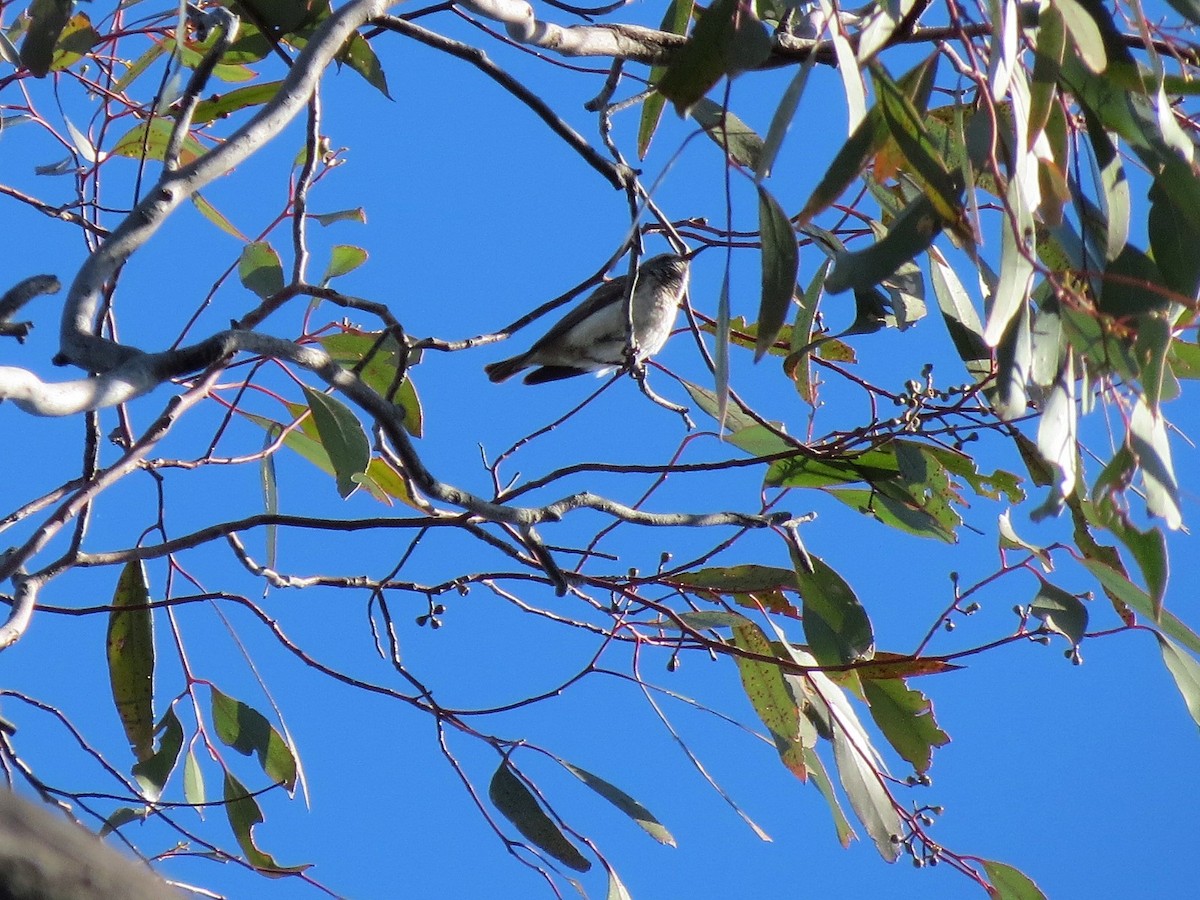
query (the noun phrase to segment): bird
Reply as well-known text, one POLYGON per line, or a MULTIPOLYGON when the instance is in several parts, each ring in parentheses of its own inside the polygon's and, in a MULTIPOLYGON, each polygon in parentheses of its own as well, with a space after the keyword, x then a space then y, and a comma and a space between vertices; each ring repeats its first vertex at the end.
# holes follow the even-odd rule
MULTIPOLYGON (((487 365, 484 370, 491 381, 499 383, 528 368, 537 367, 523 378, 525 384, 538 384, 594 372, 602 374, 627 364, 628 324, 623 303, 628 283, 628 274, 604 283, 578 306, 570 311, 525 352, 487 365)), ((636 354, 632 363, 639 364, 662 349, 672 331, 679 307, 687 288, 690 264, 685 256, 668 253, 655 256, 640 265, 631 305, 636 354)))

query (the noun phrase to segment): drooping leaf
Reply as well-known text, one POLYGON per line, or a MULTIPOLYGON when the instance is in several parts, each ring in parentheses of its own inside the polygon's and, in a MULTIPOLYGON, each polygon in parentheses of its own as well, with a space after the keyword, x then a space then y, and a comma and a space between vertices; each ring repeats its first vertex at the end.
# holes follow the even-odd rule
POLYGON ((1082 640, 1087 629, 1089 617, 1087 607, 1080 598, 1042 579, 1037 594, 1030 605, 1031 614, 1043 622, 1048 628, 1065 636, 1075 648, 1082 640))
POLYGON ((223 214, 210 203, 198 192, 194 192, 190 198, 193 204, 203 216, 223 231, 243 243, 249 243, 249 239, 223 214))
POLYGON ((938 725, 934 716, 932 703, 919 691, 908 688, 901 679, 872 679, 862 679, 862 686, 872 717, 893 748, 921 774, 926 773, 932 763, 932 750, 950 743, 950 738, 938 725))
POLYGON ((1186 704, 1189 713, 1198 726, 1200 726, 1200 664, 1190 655, 1186 653, 1164 637, 1156 633, 1164 662, 1186 704))
POLYGON ((1176 530, 1182 527, 1182 518, 1178 483, 1174 473, 1165 421, 1161 413, 1150 408, 1145 396, 1139 396, 1130 418, 1128 444, 1137 460, 1146 494, 1147 509, 1153 515, 1163 518, 1168 528, 1176 530))
POLYGON ((156 803, 160 798, 167 782, 177 763, 184 736, 181 724, 173 708, 169 706, 154 731, 160 735, 158 748, 152 754, 136 763, 131 770, 143 796, 149 803, 156 803))
POLYGON ((788 317, 796 287, 796 280, 799 264, 799 252, 795 233, 788 217, 775 199, 759 184, 759 225, 762 245, 761 298, 758 316, 758 336, 754 361, 759 361, 776 340, 788 317))
POLYGON ((224 773, 223 795, 227 817, 238 844, 248 862, 263 874, 270 876, 301 872, 311 865, 280 866, 271 856, 260 849, 254 840, 253 829, 265 819, 257 801, 227 769, 224 773))
POLYGON ((874 636, 870 620, 865 609, 847 582, 825 562, 817 557, 812 556, 797 562, 796 573, 803 602, 803 621, 804 631, 814 657, 823 665, 835 665, 855 662, 872 658, 874 651, 874 636))
POLYGON ((187 803, 199 806, 207 802, 202 773, 193 747, 189 747, 185 755, 184 770, 184 796, 187 803))
MULTIPOLYGON (((779 665, 736 656, 735 660, 745 692, 755 711, 770 733, 784 766, 801 780, 806 779, 799 707, 779 665)), ((760 628, 747 619, 744 623, 733 626, 734 644, 741 649, 765 656, 774 656, 770 642, 760 628)))
POLYGON ((805 765, 812 782, 823 796, 830 810, 839 842, 844 849, 857 837, 841 806, 833 784, 822 760, 812 748, 804 747, 805 765))
MULTIPOLYGON (((645 99, 639 125, 637 149, 639 159, 644 159, 660 121, 666 98, 661 92, 655 91, 645 99)), ((685 34, 694 8, 692 0, 671 0, 664 14, 659 30, 667 33, 680 35, 685 34)), ((651 68, 648 83, 657 86, 666 70, 666 66, 655 66, 651 68)))
POLYGON ((673 836, 650 811, 632 797, 609 782, 586 770, 560 759, 559 763, 590 788, 618 808, 659 843, 671 846, 677 846, 673 836))
POLYGON ((283 290, 285 284, 282 263, 278 254, 268 242, 258 241, 247 244, 243 249, 239 262, 239 276, 243 285, 264 300, 269 298, 283 290))
POLYGON ((496 809, 510 821, 525 838, 574 871, 587 872, 592 865, 567 838, 562 831, 545 812, 534 795, 516 774, 509 762, 505 759, 494 773, 489 786, 489 796, 496 809))
POLYGON ((125 565, 118 580, 109 615, 106 646, 110 683, 114 704, 127 738, 137 760, 144 761, 153 754, 154 717, 153 712, 153 697, 155 657, 152 614, 147 576, 142 561, 134 560, 125 565))
POLYGON ((818 57, 818 53, 810 53, 800 66, 781 99, 772 118, 755 171, 756 180, 760 182, 770 175, 776 158, 797 111, 809 75, 818 57))
POLYGON ((355 477, 366 472, 371 456, 370 443, 358 419, 348 407, 336 398, 304 386, 304 393, 309 405, 320 442, 328 454, 334 469, 339 494, 345 498, 354 492, 358 485, 355 477))
POLYGON ((993 367, 992 352, 983 338, 983 327, 973 304, 957 275, 936 246, 930 246, 929 251, 931 283, 945 324, 956 349, 973 381, 978 384, 991 374, 993 367))
POLYGON ((210 684, 213 724, 220 741, 245 756, 254 755, 268 778, 284 786, 290 794, 294 791, 298 772, 297 762, 292 750, 280 734, 261 713, 242 702, 226 695, 210 684))
POLYGON ((755 66, 767 58, 771 50, 771 39, 750 5, 736 0, 715 0, 700 17, 687 43, 675 53, 658 85, 658 90, 673 103, 682 116, 721 78, 755 66))
POLYGON ((760 136, 741 119, 720 105, 706 98, 700 98, 693 106, 689 113, 717 145, 723 148, 730 159, 739 165, 752 170, 756 169, 762 157, 763 142, 760 136))
POLYGON ((71 17, 73 4, 72 0, 33 0, 29 7, 30 22, 21 45, 20 54, 20 62, 37 77, 42 78, 49 72, 56 44, 71 17))
POLYGON ((369 41, 358 32, 354 32, 340 51, 337 58, 362 77, 386 97, 391 100, 386 76, 378 57, 369 41))
POLYGON ((944 222, 928 195, 922 194, 904 208, 903 212, 894 219, 886 234, 872 245, 860 250, 839 254, 825 283, 825 289, 831 293, 838 293, 847 289, 868 290, 893 275, 901 265, 912 260, 919 254, 927 251, 944 226, 944 222))

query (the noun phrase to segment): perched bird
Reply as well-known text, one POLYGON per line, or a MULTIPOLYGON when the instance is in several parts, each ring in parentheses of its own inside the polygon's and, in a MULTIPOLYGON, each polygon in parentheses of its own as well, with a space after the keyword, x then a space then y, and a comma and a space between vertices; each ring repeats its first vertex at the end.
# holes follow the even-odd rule
MULTIPOLYGON (((623 301, 629 280, 627 274, 603 284, 578 306, 570 311, 524 353, 487 365, 485 371, 492 382, 501 382, 530 367, 539 367, 524 377, 524 384, 536 384, 575 376, 590 372, 603 372, 625 365, 628 327, 623 301)), ((645 261, 638 269, 632 304, 632 317, 636 351, 635 362, 641 362, 658 352, 670 336, 688 282, 689 260, 676 254, 662 254, 645 261)))

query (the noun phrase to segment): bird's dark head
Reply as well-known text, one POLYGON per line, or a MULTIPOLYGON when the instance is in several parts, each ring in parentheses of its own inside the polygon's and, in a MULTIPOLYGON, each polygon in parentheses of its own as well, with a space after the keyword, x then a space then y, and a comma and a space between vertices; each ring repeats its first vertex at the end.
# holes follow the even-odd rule
POLYGON ((639 267, 639 277, 655 279, 664 284, 686 280, 690 266, 690 262, 686 257, 675 254, 668 253, 658 255, 649 259, 639 267))

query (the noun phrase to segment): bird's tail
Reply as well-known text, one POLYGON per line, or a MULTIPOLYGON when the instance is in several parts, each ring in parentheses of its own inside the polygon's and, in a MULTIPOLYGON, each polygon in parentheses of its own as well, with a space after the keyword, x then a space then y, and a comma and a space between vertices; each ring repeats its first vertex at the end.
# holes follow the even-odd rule
POLYGON ((525 354, 516 356, 489 364, 484 367, 489 380, 495 383, 503 382, 529 366, 525 354))

